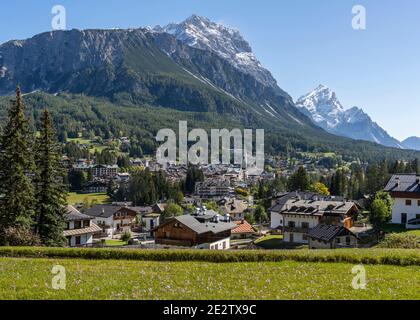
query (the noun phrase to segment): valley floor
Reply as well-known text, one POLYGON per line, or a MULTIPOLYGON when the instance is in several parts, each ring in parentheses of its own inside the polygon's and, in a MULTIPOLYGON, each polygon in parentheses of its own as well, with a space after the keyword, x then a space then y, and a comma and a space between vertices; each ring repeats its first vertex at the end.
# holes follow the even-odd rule
POLYGON ((420 266, 366 265, 367 290, 356 290, 352 288, 353 271, 354 264, 340 263, 316 263, 288 261, 276 262, 244 262, 234 263, 186 262, 161 262, 139 261, 29 258, 15 258, 1 257, 0 262, 0 299, 164 299, 272 299, 420 299, 420 266), (52 290, 52 280, 54 276, 51 271, 54 265, 62 265, 66 271, 66 290, 52 290))

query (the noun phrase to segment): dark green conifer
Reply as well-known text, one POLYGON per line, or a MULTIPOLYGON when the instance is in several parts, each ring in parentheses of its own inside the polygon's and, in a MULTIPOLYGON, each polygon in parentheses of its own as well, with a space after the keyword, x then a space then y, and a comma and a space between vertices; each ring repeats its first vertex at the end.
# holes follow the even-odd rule
POLYGON ((63 231, 65 224, 66 204, 67 188, 64 182, 65 172, 61 163, 61 148, 56 138, 54 127, 49 112, 45 109, 41 118, 41 125, 39 135, 36 140, 35 149, 35 162, 37 169, 35 178, 36 218, 36 230, 43 244, 50 246, 58 246, 63 244, 63 231))
POLYGON ((0 163, 0 237, 0 242, 6 242, 4 235, 5 230, 11 227, 30 230, 33 225, 34 219, 34 191, 32 182, 34 170, 34 162, 31 143, 34 138, 33 134, 30 130, 28 120, 25 115, 25 110, 21 92, 19 86, 16 90, 16 100, 12 101, 12 105, 8 112, 8 119, 1 136, 0 163))

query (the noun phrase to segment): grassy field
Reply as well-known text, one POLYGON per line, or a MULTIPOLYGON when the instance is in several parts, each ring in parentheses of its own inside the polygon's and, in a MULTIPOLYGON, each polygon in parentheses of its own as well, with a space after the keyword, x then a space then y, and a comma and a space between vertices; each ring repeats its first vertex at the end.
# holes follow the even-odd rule
POLYGON ((69 142, 73 142, 79 144, 88 146, 90 153, 93 154, 97 151, 100 152, 108 148, 109 146, 96 143, 93 141, 89 139, 81 138, 70 138, 66 140, 69 142))
POLYGON ((73 193, 69 193, 67 200, 70 205, 73 205, 79 203, 84 203, 87 199, 90 203, 95 202, 98 204, 104 204, 109 202, 109 197, 104 193, 83 194, 73 193))
POLYGON ((276 249, 281 247, 283 243, 283 236, 281 235, 269 235, 264 237, 263 237, 254 242, 256 243, 255 244, 265 249, 276 249))
POLYGON ((104 241, 106 246, 115 247, 127 245, 127 242, 125 242, 121 240, 108 239, 104 241))
POLYGON ((377 299, 420 299, 420 266, 400 267, 396 266, 366 265, 367 290, 354 290, 351 285, 353 277, 352 271, 353 265, 342 263, 306 263, 290 261, 274 262, 211 263, 207 262, 163 262, 111 260, 53 259, 10 258, 2 257, 0 263, 0 299, 210 299, 377 299), (54 265, 62 265, 66 271, 66 290, 55 290, 51 288, 53 275, 51 271, 54 265))
POLYGON ((407 230, 403 225, 391 224, 383 224, 381 227, 381 229, 387 233, 403 233, 415 235, 420 236, 420 230, 407 230))

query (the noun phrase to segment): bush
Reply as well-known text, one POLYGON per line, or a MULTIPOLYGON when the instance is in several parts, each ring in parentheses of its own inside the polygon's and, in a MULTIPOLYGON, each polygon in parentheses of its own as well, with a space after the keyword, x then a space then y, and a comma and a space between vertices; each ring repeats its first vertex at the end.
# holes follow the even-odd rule
POLYGON ((4 236, 6 244, 10 246, 39 246, 41 243, 39 236, 34 233, 29 229, 25 228, 14 227, 10 227, 5 230, 4 236))
POLYGON ((132 236, 131 232, 127 231, 128 232, 124 232, 121 237, 121 240, 125 242, 129 242, 131 240, 132 236))
POLYGON ((379 244, 379 247, 385 248, 389 248, 412 249, 420 249, 420 237, 416 235, 403 233, 393 233, 386 235, 384 240, 379 244))
POLYGON ((152 250, 122 249, 60 248, 20 247, 0 247, 0 256, 15 257, 50 258, 72 258, 105 260, 112 259, 138 260, 141 261, 196 261, 220 263, 243 262, 278 262, 287 260, 291 261, 308 262, 330 262, 358 264, 381 264, 405 266, 412 265, 420 266, 420 250, 394 249, 358 249, 316 250, 289 250, 267 251, 262 250, 224 251, 198 250, 152 250))

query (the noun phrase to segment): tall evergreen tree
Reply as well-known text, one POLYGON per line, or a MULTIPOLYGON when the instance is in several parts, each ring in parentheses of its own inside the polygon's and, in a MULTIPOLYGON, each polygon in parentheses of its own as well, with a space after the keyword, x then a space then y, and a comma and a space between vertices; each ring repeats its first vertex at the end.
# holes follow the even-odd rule
POLYGON ((310 183, 310 179, 306 170, 302 165, 295 173, 291 175, 288 181, 288 189, 291 191, 306 191, 309 189, 310 183))
POLYGON ((0 194, 2 195, 0 209, 0 242, 5 242, 4 233, 7 228, 11 227, 20 228, 28 230, 32 227, 34 215, 34 191, 32 181, 32 177, 34 170, 34 161, 30 143, 34 137, 30 130, 28 120, 25 115, 25 109, 19 86, 16 90, 16 100, 12 101, 12 105, 8 112, 8 120, 1 137, 0 166, 0 194))
POLYGON ((35 161, 37 169, 35 177, 36 216, 36 230, 39 235, 41 240, 44 245, 55 246, 63 244, 63 231, 65 223, 67 189, 64 183, 65 172, 61 164, 61 148, 56 139, 52 121, 49 112, 45 108, 41 120, 41 126, 39 136, 36 140, 35 149, 35 161))

